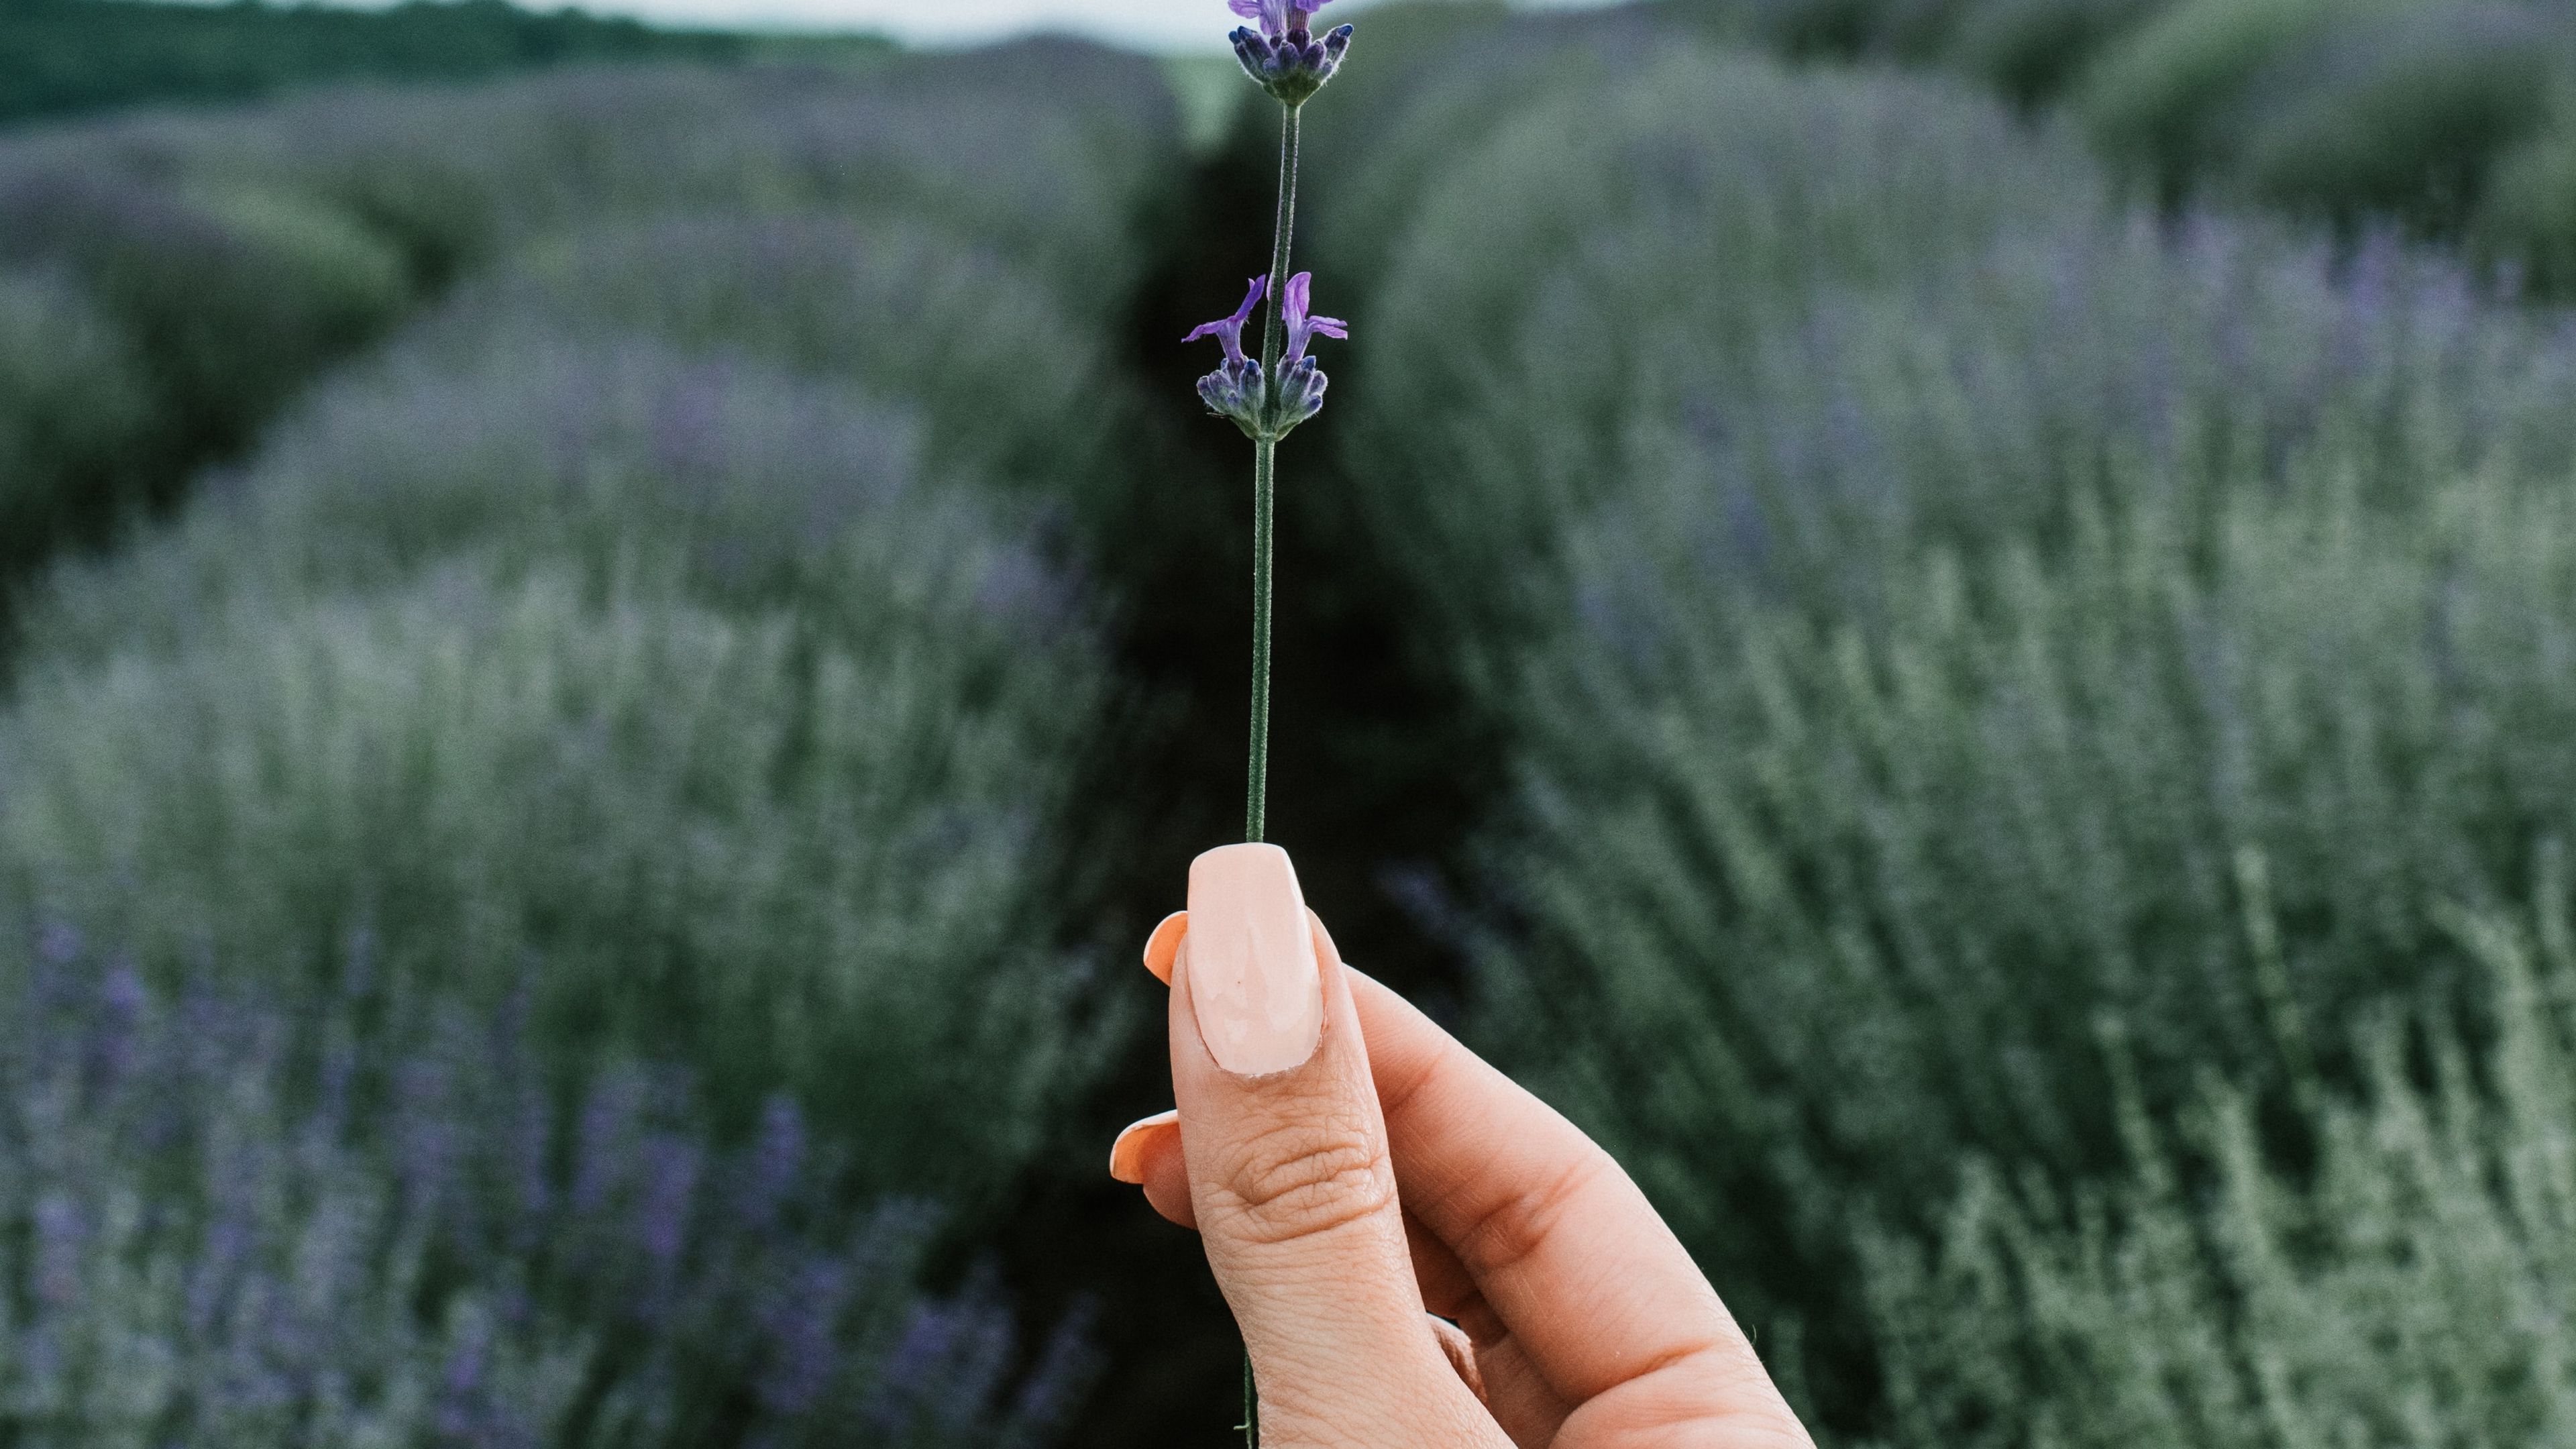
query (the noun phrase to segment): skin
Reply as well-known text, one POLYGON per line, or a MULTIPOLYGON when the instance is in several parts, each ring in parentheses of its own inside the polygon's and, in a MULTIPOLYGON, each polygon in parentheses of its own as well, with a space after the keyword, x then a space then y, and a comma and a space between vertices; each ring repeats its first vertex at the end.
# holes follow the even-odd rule
POLYGON ((1394 993, 1343 963, 1319 919, 1311 925, 1324 999, 1324 1032, 1304 1064, 1259 1078, 1227 1073, 1207 1052, 1192 1008, 1184 922, 1166 922, 1147 958, 1170 981, 1169 1040, 1179 1121, 1149 1119, 1122 1135, 1112 1162, 1166 1219, 1200 1232, 1211 1267, 1245 1335, 1259 1387, 1263 1449, 1685 1449, 1812 1449, 1812 1444, 1716 1293, 1622 1168, 1572 1124, 1474 1055, 1394 993))

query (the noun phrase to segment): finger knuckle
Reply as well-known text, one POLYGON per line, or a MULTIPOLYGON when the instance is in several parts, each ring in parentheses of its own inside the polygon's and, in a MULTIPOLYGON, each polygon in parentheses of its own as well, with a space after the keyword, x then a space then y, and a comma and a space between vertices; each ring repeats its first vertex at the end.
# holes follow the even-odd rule
POLYGON ((1615 1166, 1605 1154, 1595 1149, 1578 1155, 1496 1201, 1458 1233, 1455 1247, 1483 1273, 1508 1272, 1531 1260, 1559 1235, 1572 1215, 1575 1203, 1615 1166))
POLYGON ((1394 1177, 1384 1152, 1357 1123, 1309 1120, 1279 1122, 1247 1138, 1218 1186, 1225 1206, 1237 1217, 1244 1235, 1267 1242, 1320 1235, 1391 1208, 1395 1199, 1394 1177))

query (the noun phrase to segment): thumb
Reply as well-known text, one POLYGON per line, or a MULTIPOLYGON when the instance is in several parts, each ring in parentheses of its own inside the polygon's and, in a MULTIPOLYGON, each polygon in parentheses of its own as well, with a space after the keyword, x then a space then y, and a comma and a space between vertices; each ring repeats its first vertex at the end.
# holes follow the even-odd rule
POLYGON ((1410 1259, 1384 1123, 1355 1009, 1336 952, 1305 907, 1289 857, 1275 846, 1248 844, 1210 850, 1191 865, 1187 925, 1173 970, 1169 1022, 1173 1075, 1192 1205, 1214 1275, 1237 1319, 1252 1357, 1266 1449, 1326 1444, 1506 1446, 1507 1441, 1454 1372, 1426 1317, 1410 1259))

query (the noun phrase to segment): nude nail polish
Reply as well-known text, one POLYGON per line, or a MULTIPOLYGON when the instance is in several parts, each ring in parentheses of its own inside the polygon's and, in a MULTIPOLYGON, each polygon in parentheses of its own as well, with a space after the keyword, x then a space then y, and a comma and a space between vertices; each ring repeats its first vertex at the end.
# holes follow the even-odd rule
POLYGON ((1146 968, 1167 986, 1171 983, 1174 960, 1187 928, 1188 916, 1186 911, 1170 913, 1155 929, 1144 948, 1143 957, 1146 968))
POLYGON ((1111 1150, 1109 1172, 1115 1181, 1140 1186, 1145 1180, 1144 1162, 1147 1150, 1159 1133, 1177 1129, 1177 1108, 1143 1118, 1125 1128, 1118 1135, 1111 1150))
POLYGON ((1221 847, 1198 856, 1190 866, 1187 931, 1180 944, 1198 1024, 1209 1051, 1220 1066, 1238 1075, 1257 1076, 1286 1070, 1306 1062, 1319 1043, 1322 1018, 1322 985, 1306 909, 1289 856, 1276 846, 1250 843, 1221 847))

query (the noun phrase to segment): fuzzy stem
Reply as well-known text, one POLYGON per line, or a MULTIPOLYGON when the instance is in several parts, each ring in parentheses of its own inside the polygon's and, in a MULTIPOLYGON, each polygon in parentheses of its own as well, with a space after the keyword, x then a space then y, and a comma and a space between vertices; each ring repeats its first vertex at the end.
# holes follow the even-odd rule
MULTIPOLYGON (((1276 437, 1266 435, 1255 439, 1254 498, 1254 624, 1246 821, 1246 841, 1263 841, 1266 824, 1266 783, 1270 703, 1276 437)), ((1280 362, 1284 350, 1283 293, 1289 273, 1299 146, 1299 108, 1284 105, 1279 188, 1262 355, 1266 413, 1276 416, 1281 401, 1280 362)))
MULTIPOLYGON (((1267 761, 1270 705, 1276 439, 1265 430, 1255 441, 1254 494, 1254 621, 1245 840, 1259 843, 1265 835, 1267 761)), ((1284 349, 1283 294, 1289 272, 1299 145, 1299 108, 1283 104, 1280 175, 1261 362, 1265 392, 1265 413, 1276 417, 1281 402, 1280 363, 1284 349)), ((1259 1449, 1257 1393, 1248 1347, 1243 1374, 1244 1415, 1241 1425, 1247 1449, 1259 1449)))
POLYGON ((1266 770, 1269 728, 1273 575, 1273 553, 1276 441, 1263 437, 1255 442, 1254 493, 1254 618, 1247 795, 1246 841, 1258 842, 1264 838, 1266 806, 1266 770))

